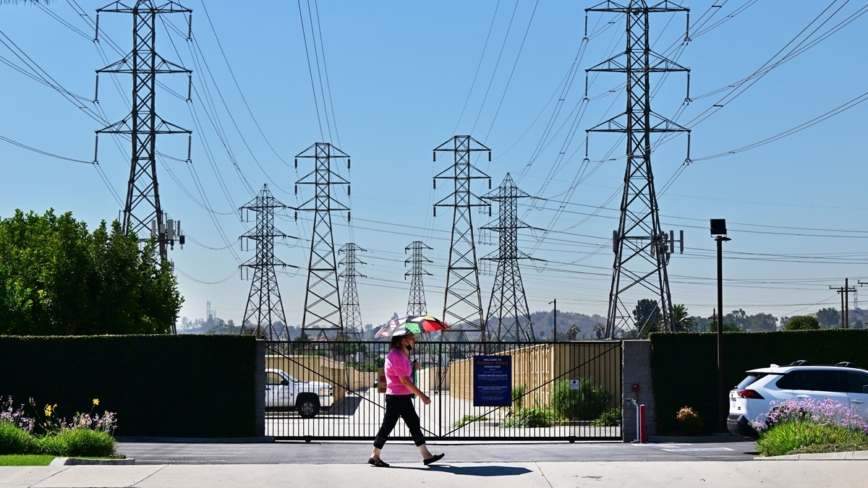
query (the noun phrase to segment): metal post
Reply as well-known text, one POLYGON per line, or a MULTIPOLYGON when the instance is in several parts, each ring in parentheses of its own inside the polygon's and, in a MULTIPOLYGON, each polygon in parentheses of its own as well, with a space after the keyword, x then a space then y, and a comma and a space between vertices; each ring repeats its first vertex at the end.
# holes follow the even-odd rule
POLYGON ((724 236, 717 236, 715 239, 717 243, 717 300, 718 304, 717 313, 717 357, 718 379, 718 426, 720 430, 725 431, 726 427, 726 401, 724 385, 723 346, 723 297, 722 274, 722 243, 731 240, 724 236))

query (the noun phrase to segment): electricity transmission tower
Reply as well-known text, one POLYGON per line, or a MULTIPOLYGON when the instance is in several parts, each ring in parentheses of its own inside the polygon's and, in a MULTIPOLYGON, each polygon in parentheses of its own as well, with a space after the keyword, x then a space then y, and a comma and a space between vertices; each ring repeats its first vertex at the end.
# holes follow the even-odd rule
POLYGON ((124 119, 97 131, 97 149, 99 134, 119 134, 130 137, 132 145, 130 170, 124 207, 122 227, 125 233, 133 232, 143 241, 146 237, 146 231, 150 229, 152 237, 157 237, 159 253, 164 261, 167 257, 167 246, 173 247, 176 237, 183 246, 184 240, 180 230, 180 223, 166 218, 160 199, 156 167, 156 135, 173 134, 188 134, 187 162, 190 160, 191 132, 164 120, 156 114, 156 80, 158 74, 184 73, 188 75, 188 102, 190 98, 191 71, 165 59, 156 52, 156 20, 159 15, 177 13, 188 14, 188 40, 190 40, 190 18, 192 11, 171 0, 159 6, 152 0, 136 0, 132 7, 117 1, 97 10, 95 41, 99 41, 99 13, 127 13, 133 16, 133 49, 124 58, 97 71, 95 101, 98 101, 99 73, 131 74, 133 79, 131 111, 124 119))
MULTIPOLYGON (((675 331, 667 266, 675 242, 672 233, 668 236, 661 228, 651 163, 652 135, 659 136, 675 132, 688 132, 688 158, 685 164, 689 163, 689 130, 651 110, 651 73, 687 72, 689 85, 689 70, 651 50, 649 40, 649 13, 686 12, 690 10, 666 0, 649 7, 645 0, 630 0, 625 6, 611 0, 585 10, 589 12, 604 12, 625 14, 626 20, 626 50, 591 68, 586 72, 605 72, 626 74, 626 111, 586 131, 590 132, 618 133, 626 136, 626 165, 618 229, 613 232, 613 248, 615 255, 610 293, 605 338, 614 338, 617 334, 631 329, 642 332, 650 324, 636 324, 632 312, 633 305, 650 294, 660 308, 664 330, 675 331)), ((690 38, 685 34, 685 43, 690 38)))
POLYGON ((275 270, 276 266, 284 267, 290 266, 274 257, 274 239, 289 237, 274 227, 274 209, 286 209, 285 205, 275 199, 264 184, 259 194, 239 209, 242 215, 249 222, 250 211, 256 214, 256 227, 241 236, 242 248, 244 242, 248 242, 248 251, 250 240, 255 242, 255 256, 240 266, 242 273, 246 268, 249 279, 249 270, 253 269, 253 277, 241 326, 242 333, 251 330, 255 337, 274 341, 289 341, 288 326, 285 316, 275 270), (274 324, 279 321, 282 325, 282 329, 276 329, 274 324))
POLYGON ((480 228, 484 230, 499 232, 499 248, 481 259, 498 263, 486 318, 488 338, 499 342, 504 341, 535 342, 532 322, 519 267, 519 259, 533 259, 518 249, 518 229, 530 227, 518 218, 518 199, 531 197, 527 193, 519 189, 508 172, 501 185, 483 197, 486 201, 499 202, 498 220, 480 228))
POLYGON ((411 287, 408 300, 407 315, 413 316, 427 315, 427 306, 425 296, 423 280, 423 275, 432 276, 432 274, 423 269, 424 263, 433 263, 423 255, 424 251, 433 249, 421 241, 413 241, 410 245, 405 248, 405 252, 412 251, 410 258, 405 260, 405 267, 409 262, 411 265, 411 270, 405 273, 405 280, 409 275, 411 278, 411 287))
POLYGON ((482 200, 471 192, 470 185, 472 179, 488 179, 490 190, 491 186, 490 178, 473 165, 470 160, 472 153, 482 151, 488 152, 488 159, 491 160, 491 150, 468 135, 463 136, 454 136, 433 150, 434 162, 437 152, 452 152, 454 157, 452 165, 434 177, 434 189, 438 179, 453 180, 453 192, 434 204, 434 217, 438 207, 453 207, 453 219, 444 302, 443 319, 454 327, 444 333, 458 333, 460 338, 467 339, 466 331, 479 332, 479 341, 486 342, 486 336, 473 231, 471 212, 471 207, 489 207, 488 203, 482 200))
POLYGON ((345 258, 338 263, 344 267, 343 271, 339 276, 343 281, 344 285, 343 294, 343 321, 344 331, 348 337, 357 340, 361 340, 363 332, 363 324, 360 311, 359 299, 356 278, 363 278, 367 277, 357 271, 356 266, 368 264, 358 259, 356 252, 366 252, 366 250, 353 243, 348 243, 340 248, 338 252, 344 254, 345 258))
POLYGON ((347 169, 350 169, 350 156, 329 143, 315 143, 297 155, 295 161, 296 169, 298 165, 298 158, 307 158, 314 159, 315 165, 312 171, 297 181, 295 189, 297 194, 298 185, 314 185, 314 195, 300 206, 298 210, 313 212, 313 224, 302 327, 302 333, 316 332, 318 338, 332 339, 344 331, 332 226, 332 212, 347 212, 347 220, 350 220, 349 208, 335 198, 332 193, 332 185, 346 185, 348 196, 350 192, 349 182, 331 170, 331 159, 347 159, 347 169))

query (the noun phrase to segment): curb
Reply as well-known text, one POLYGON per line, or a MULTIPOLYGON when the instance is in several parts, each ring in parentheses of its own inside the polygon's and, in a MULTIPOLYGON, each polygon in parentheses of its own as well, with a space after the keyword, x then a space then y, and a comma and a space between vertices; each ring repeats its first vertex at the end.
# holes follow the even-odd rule
POLYGON ((276 439, 272 436, 250 437, 205 438, 166 437, 128 436, 114 436, 118 442, 142 443, 226 443, 230 444, 239 443, 274 443, 276 439))
POLYGON ((844 452, 823 453, 807 454, 801 454, 765 457, 755 457, 754 460, 771 461, 795 461, 802 460, 806 461, 813 460, 868 460, 868 451, 848 451, 844 452))
POLYGON ((87 465, 135 465, 135 458, 117 459, 88 459, 64 457, 56 457, 50 464, 50 466, 64 466, 87 465))
POLYGON ((727 434, 725 435, 695 436, 666 436, 650 435, 648 439, 649 443, 717 443, 740 442, 752 442, 756 440, 727 434))

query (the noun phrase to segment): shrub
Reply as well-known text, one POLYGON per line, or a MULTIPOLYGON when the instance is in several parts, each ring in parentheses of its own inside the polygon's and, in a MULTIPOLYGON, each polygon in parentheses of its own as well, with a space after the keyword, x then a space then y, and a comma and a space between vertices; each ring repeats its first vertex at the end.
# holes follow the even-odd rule
POLYGON ((0 455, 13 454, 27 454, 35 451, 35 444, 33 436, 28 432, 21 428, 6 422, 0 422, 0 455))
POLYGON ((568 380, 563 380, 556 382, 551 400, 551 407, 562 417, 567 419, 590 420, 598 418, 609 406, 611 396, 602 388, 595 385, 589 378, 581 378, 579 390, 572 390, 568 380))
POLYGON ((501 427, 505 428, 518 427, 548 427, 560 421, 559 415, 550 409, 533 407, 529 408, 523 408, 518 410, 512 415, 501 423, 501 427))
POLYGON ((790 319, 784 327, 784 331, 807 330, 820 330, 819 320, 815 317, 809 316, 797 316, 790 319))
POLYGON ((621 408, 610 408, 604 412, 596 419, 591 422, 591 426, 616 426, 620 423, 621 419, 621 408))
POLYGON ((697 435, 703 430, 704 423, 700 415, 691 408, 686 405, 677 411, 676 420, 685 434, 692 435, 697 435))
POLYGON ((775 456, 789 454, 796 450, 807 452, 827 452, 829 447, 844 445, 851 445, 862 446, 862 450, 868 446, 868 436, 860 432, 836 425, 822 425, 809 421, 789 421, 776 425, 772 428, 762 433, 757 443, 757 450, 764 456, 775 456))
POLYGON ((117 443, 112 436, 104 432, 83 428, 77 429, 66 429, 56 434, 42 437, 37 440, 37 449, 40 454, 48 454, 58 456, 108 457, 114 455, 117 443))
POLYGON ((513 387, 511 391, 512 406, 517 410, 522 410, 523 406, 524 397, 526 393, 526 386, 524 385, 513 387))

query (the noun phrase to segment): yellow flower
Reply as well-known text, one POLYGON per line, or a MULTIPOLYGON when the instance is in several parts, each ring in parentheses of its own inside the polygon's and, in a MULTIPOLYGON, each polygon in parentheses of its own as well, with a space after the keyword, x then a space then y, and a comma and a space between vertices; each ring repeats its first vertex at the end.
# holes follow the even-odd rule
POLYGON ((55 406, 56 408, 56 403, 54 406, 50 405, 46 405, 45 409, 44 410, 45 416, 48 417, 52 416, 54 408, 55 406))
POLYGON ((99 399, 93 399, 93 405, 98 406, 99 404, 99 399))

